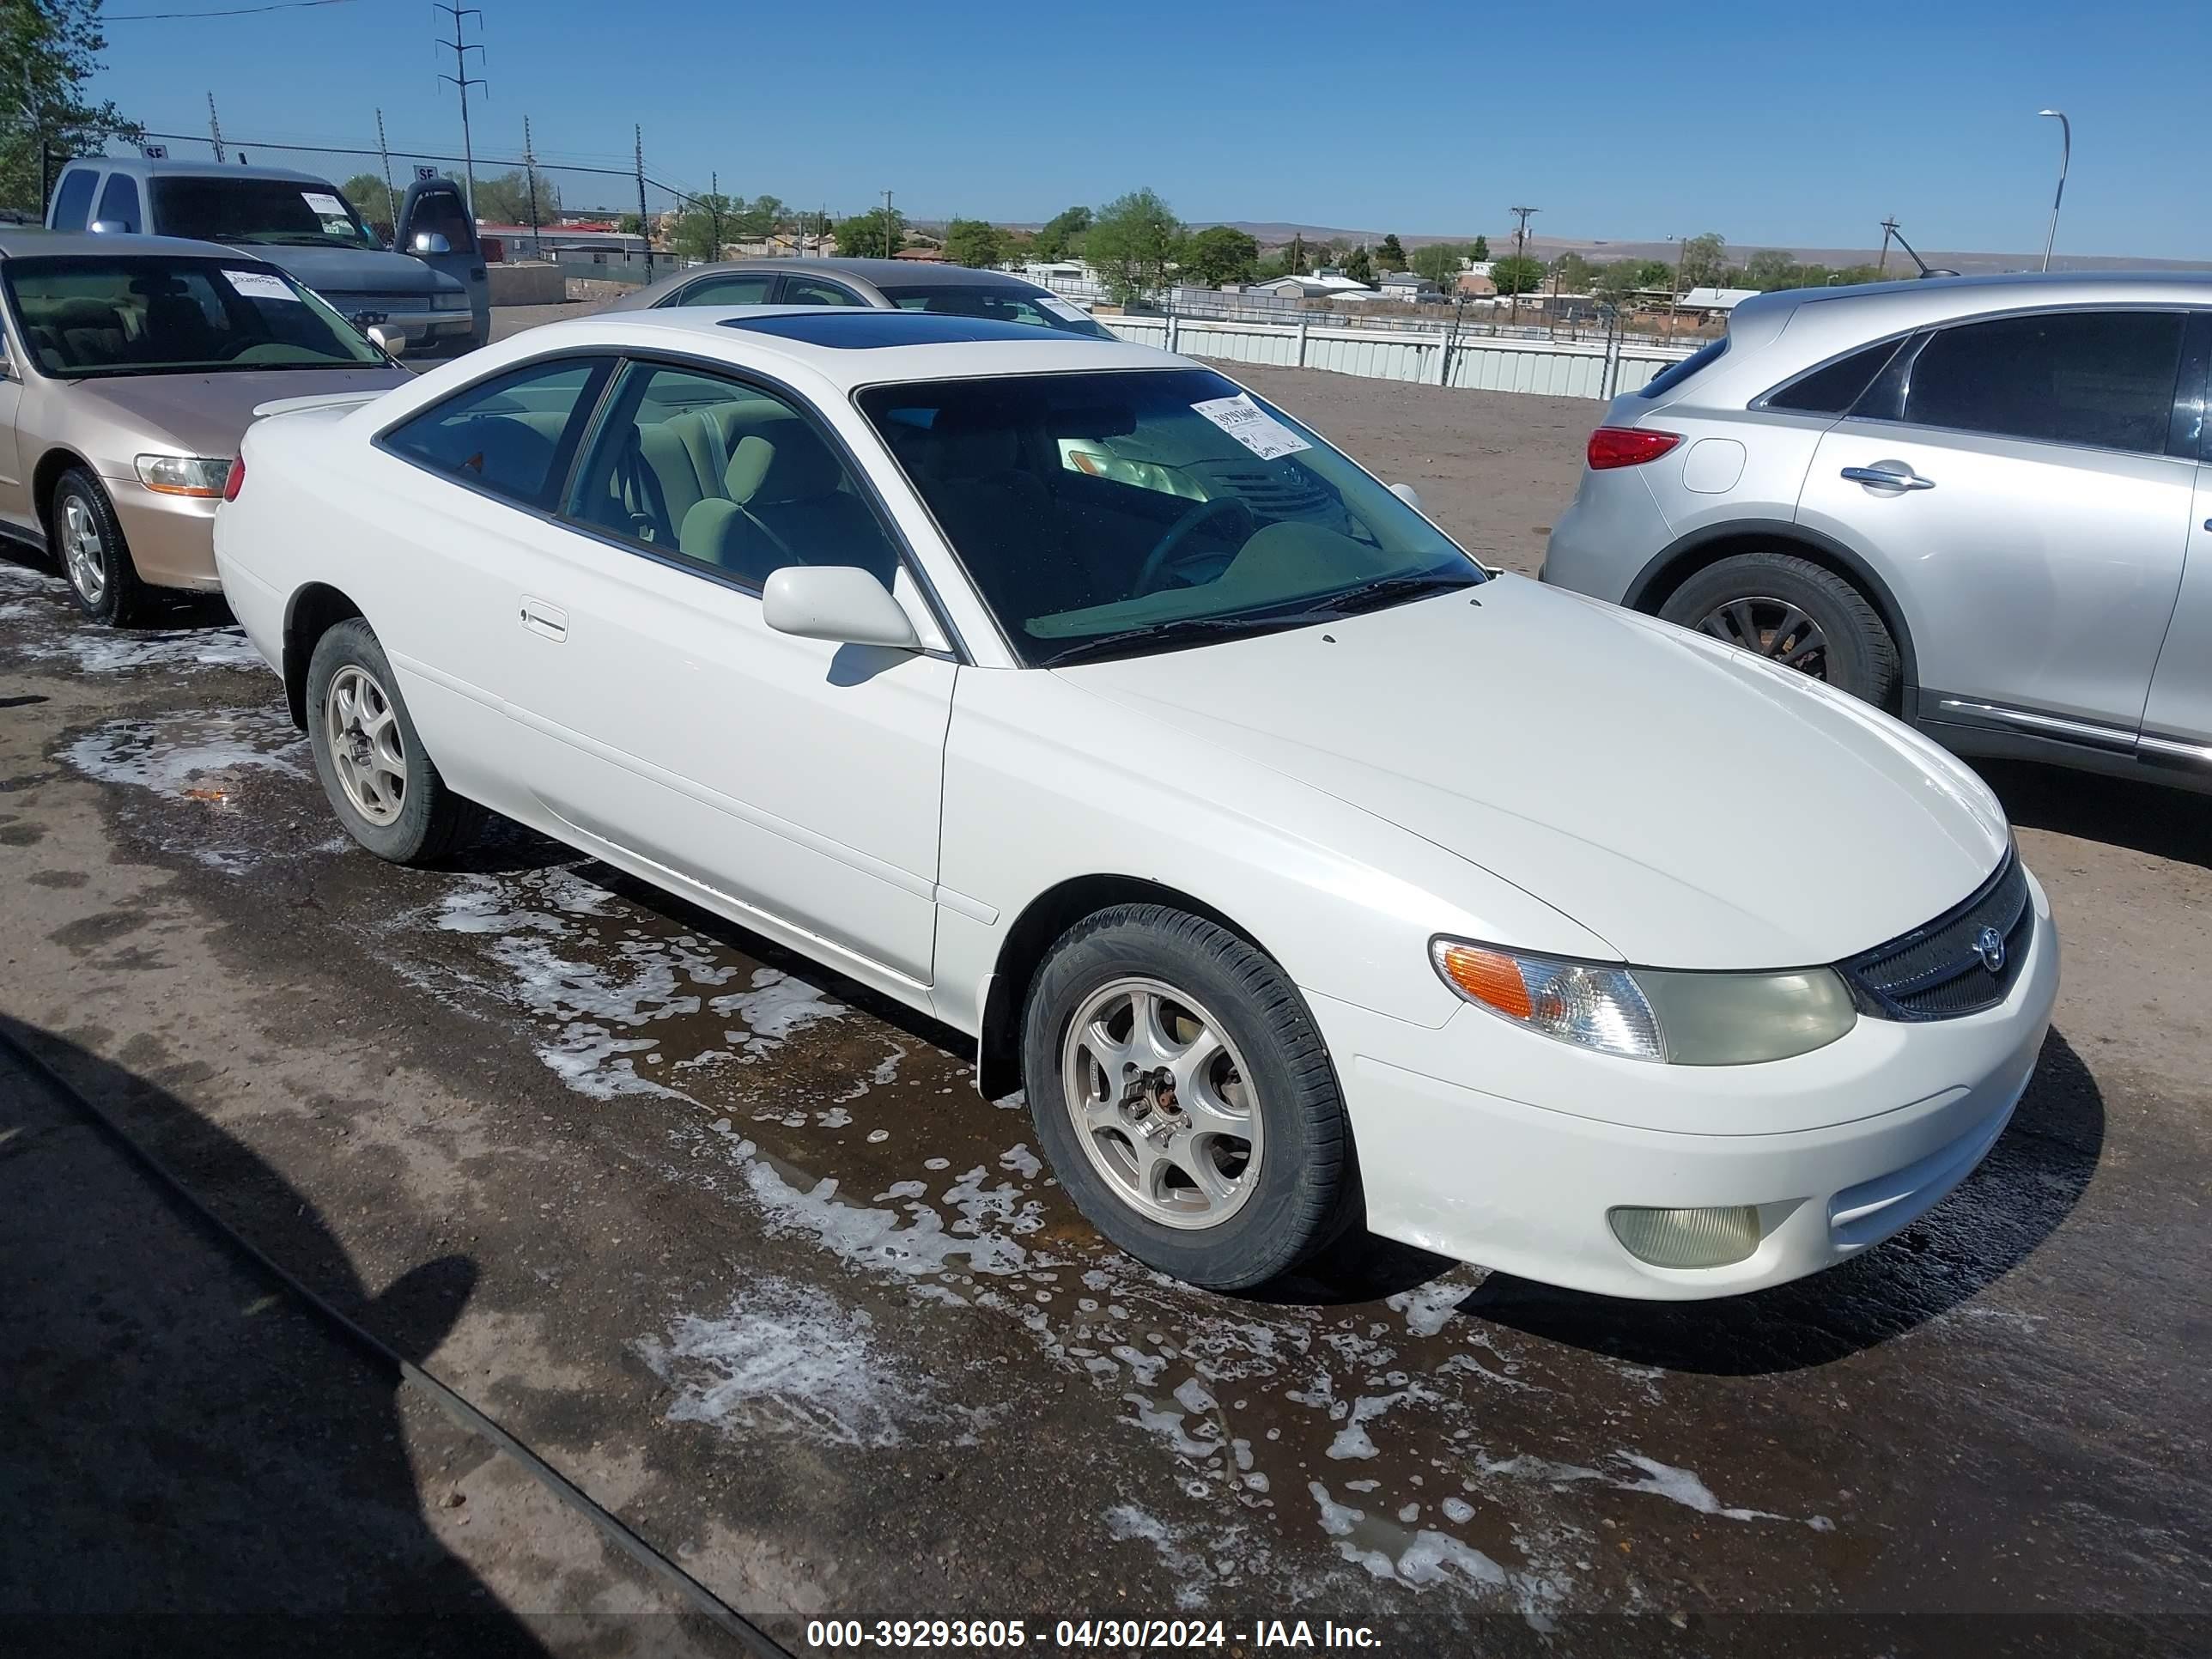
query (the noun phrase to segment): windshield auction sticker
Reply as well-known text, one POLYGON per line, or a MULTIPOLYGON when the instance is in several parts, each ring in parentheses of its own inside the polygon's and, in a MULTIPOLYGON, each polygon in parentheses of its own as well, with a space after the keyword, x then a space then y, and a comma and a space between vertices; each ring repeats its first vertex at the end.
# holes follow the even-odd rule
POLYGON ((1057 297, 1047 296, 1037 296, 1033 302, 1042 309, 1065 320, 1082 322, 1090 320, 1088 314, 1079 307, 1057 297))
POLYGON ((335 196, 325 192, 301 191, 302 198, 311 210, 319 216, 345 219, 349 216, 343 203, 335 196))
POLYGON ((299 296, 286 283, 273 275, 225 268, 222 273, 234 290, 243 297, 255 300, 271 299, 297 302, 299 296))
POLYGON ((1262 459, 1272 459, 1312 447, 1310 444, 1259 408, 1247 393, 1193 404, 1192 409, 1262 459))

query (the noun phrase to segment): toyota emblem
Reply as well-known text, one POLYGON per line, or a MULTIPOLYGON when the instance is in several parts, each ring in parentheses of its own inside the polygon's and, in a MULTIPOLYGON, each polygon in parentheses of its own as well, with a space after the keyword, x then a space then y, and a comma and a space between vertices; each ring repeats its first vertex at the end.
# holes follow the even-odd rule
POLYGON ((2001 973, 2006 963, 2007 949, 2003 936, 1994 927, 1984 927, 1974 939, 1974 949, 1984 967, 1992 975, 2001 973))

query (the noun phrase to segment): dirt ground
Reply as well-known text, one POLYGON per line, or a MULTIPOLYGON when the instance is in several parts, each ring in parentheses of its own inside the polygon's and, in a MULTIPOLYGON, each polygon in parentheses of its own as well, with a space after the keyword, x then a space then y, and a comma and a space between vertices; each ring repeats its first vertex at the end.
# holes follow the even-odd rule
MULTIPOLYGON (((1370 1625, 1389 1653, 2186 1653, 2212 1643, 2207 1200, 2212 1176, 2212 801, 2030 769, 1992 773, 2063 930, 2064 988, 2041 1068, 2010 1130, 1965 1187, 1899 1238, 1813 1280, 1731 1303, 1644 1307, 1565 1294, 1375 1244, 1257 1299, 1206 1296, 1145 1273, 1099 1243, 1042 1170, 1021 1103, 980 1099, 951 1034, 561 847, 509 830, 434 872, 387 867, 340 837, 272 678, 212 606, 125 636, 83 627, 51 573, 0 558, 0 1012, 178 1165, 222 1214, 490 1413, 715 1592, 802 1650, 809 1618, 1218 1617, 1240 1656, 1261 1617, 1370 1625)), ((73 1614, 100 1595, 201 1614, 447 1616, 471 1601, 512 1618, 502 1639, 567 1653, 697 1640, 665 1600, 479 1444, 333 1370, 307 1333, 252 1334, 253 1288, 191 1260, 134 1176, 13 1075, 2 1075, 0 1500, 66 1524, 0 1528, 0 1615, 73 1614), (362 1493, 374 1513, 351 1539, 314 1492, 362 1493), (187 1505, 174 1471, 187 1455, 220 1471, 187 1505)), ((1598 405, 1255 370, 1253 383, 1424 501, 1486 556, 1532 569, 1598 405)), ((1788 791, 1745 801, 1788 834, 1788 791)))

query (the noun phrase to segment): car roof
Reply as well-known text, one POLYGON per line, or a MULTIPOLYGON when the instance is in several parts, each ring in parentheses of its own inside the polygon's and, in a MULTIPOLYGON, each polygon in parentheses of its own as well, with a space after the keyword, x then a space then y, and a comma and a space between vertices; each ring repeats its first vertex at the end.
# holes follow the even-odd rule
POLYGON ((1036 289, 1037 284, 1007 272, 933 262, 878 258, 755 258, 688 269, 678 274, 685 279, 727 271, 771 270, 804 275, 819 274, 844 275, 878 286, 908 286, 923 280, 932 286, 1018 288, 1026 291, 1036 289))
POLYGON ((234 264, 258 265, 265 263, 255 256, 235 248, 188 239, 127 234, 52 231, 35 227, 0 227, 0 259, 36 257, 82 257, 88 255, 122 257, 220 258, 234 264))
POLYGON ((275 167, 222 165, 213 161, 126 157, 85 156, 74 158, 68 165, 97 168, 143 179, 156 177, 205 177, 242 178, 328 186, 329 180, 320 174, 275 167))
POLYGON ((738 306, 610 312, 549 324, 512 338, 509 349, 525 346, 675 351, 772 370, 780 363, 799 365, 842 392, 866 385, 1039 373, 1202 367, 1156 348, 1027 325, 926 313, 837 307, 738 306))

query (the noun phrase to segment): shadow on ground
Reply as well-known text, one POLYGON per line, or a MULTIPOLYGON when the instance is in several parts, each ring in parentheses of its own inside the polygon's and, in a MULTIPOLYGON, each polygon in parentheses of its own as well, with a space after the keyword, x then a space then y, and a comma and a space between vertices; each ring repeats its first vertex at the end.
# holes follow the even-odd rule
MULTIPOLYGON (((407 1445, 466 1437, 330 1333, 296 1298, 218 1243, 112 1142, 0 1047, 0 1254, 8 1285, 0 1310, 0 1646, 21 1652, 542 1653, 540 1644, 431 1533, 407 1445)), ((252 1195, 255 1243, 404 1354, 419 1360, 439 1344, 470 1297, 477 1270, 465 1255, 428 1261, 372 1295, 320 1216, 253 1153, 158 1087, 52 1034, 0 1015, 0 1033, 32 1050, 131 1127, 198 1190, 252 1195)))
POLYGON ((2126 848, 2148 855, 2212 868, 2212 801, 2203 793, 2152 782, 2114 778, 2032 763, 1991 760, 1975 763, 1985 780, 1999 795, 2012 822, 2017 825, 2126 848))

